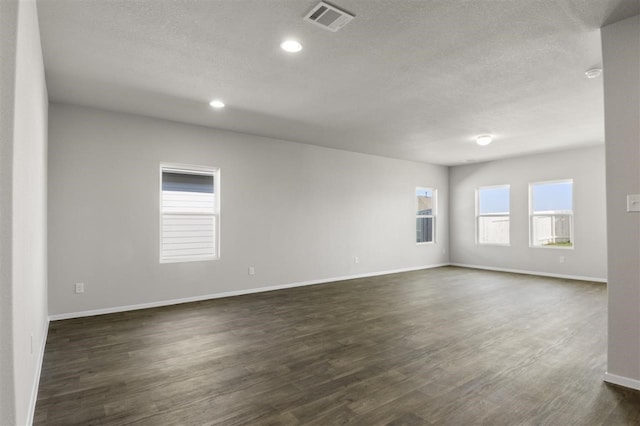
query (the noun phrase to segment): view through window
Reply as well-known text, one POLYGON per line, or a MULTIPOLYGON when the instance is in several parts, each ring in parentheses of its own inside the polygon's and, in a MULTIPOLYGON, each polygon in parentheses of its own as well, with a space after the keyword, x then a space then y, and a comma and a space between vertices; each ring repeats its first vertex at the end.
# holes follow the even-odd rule
POLYGON ((431 188, 416 188, 416 243, 425 243, 434 242, 435 209, 435 190, 431 188))
POLYGON ((531 213, 530 218, 531 246, 538 247, 572 248, 574 244, 573 239, 573 180, 565 180, 561 181, 534 183, 530 185, 530 199, 531 213))
POLYGON ((175 262, 214 259, 218 257, 217 237, 218 233, 218 203, 216 185, 218 180, 217 175, 217 169, 198 166, 179 166, 161 165, 160 262, 175 262))
POLYGON ((477 191, 477 242, 480 244, 486 244, 509 245, 510 241, 510 185, 502 185, 500 186, 480 187, 477 191))

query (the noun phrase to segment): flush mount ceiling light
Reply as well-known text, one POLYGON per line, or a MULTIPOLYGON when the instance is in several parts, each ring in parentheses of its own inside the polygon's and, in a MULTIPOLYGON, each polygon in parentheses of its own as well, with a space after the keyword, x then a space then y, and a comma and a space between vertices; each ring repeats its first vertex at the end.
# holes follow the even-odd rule
POLYGON ((602 69, 600 68, 594 68, 586 71, 585 74, 587 78, 591 79, 599 77, 602 73, 602 69))
POLYGON ((302 46, 299 42, 295 40, 290 39, 283 41, 280 45, 280 47, 285 51, 291 53, 296 53, 301 51, 302 50, 302 46))
POLYGON ((481 135, 476 138, 476 141, 478 145, 483 146, 489 145, 492 141, 492 136, 488 135, 481 135))
POLYGON ((216 99, 217 100, 213 100, 208 104, 212 107, 218 109, 225 107, 225 103, 220 100, 216 99))

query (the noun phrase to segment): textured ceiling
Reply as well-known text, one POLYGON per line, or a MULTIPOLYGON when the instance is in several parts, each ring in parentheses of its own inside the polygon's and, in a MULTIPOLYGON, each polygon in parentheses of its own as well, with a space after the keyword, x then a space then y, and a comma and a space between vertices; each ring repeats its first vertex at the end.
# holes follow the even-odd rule
POLYGON ((46 76, 50 100, 122 111, 305 143, 410 160, 449 165, 603 143, 604 133, 602 78, 588 79, 583 75, 586 69, 601 66, 600 26, 640 13, 639 0, 340 0, 333 2, 357 17, 336 34, 301 20, 317 0, 38 0, 38 6, 46 76), (286 37, 296 37, 305 47, 297 56, 281 51, 278 44, 286 37), (475 146, 474 136, 487 133, 495 135, 494 143, 486 147, 475 146), (213 111, 207 104, 213 97, 224 98, 227 108, 213 111))

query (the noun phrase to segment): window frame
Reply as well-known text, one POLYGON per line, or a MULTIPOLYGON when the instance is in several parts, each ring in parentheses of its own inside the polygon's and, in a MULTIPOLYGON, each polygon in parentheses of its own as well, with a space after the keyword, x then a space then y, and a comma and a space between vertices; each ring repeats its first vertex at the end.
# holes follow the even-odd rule
POLYGON ((475 219, 475 225, 476 229, 475 236, 476 245, 511 247, 511 241, 511 184, 501 184, 499 185, 494 185, 480 186, 476 188, 475 219), (509 219, 509 225, 508 242, 506 243, 484 242, 480 241, 480 221, 482 217, 505 217, 509 219), (509 191, 509 210, 507 214, 501 213, 480 214, 480 191, 484 189, 498 189, 500 188, 507 188, 509 191))
POLYGON ((536 249, 575 250, 575 245, 574 229, 575 217, 574 202, 575 200, 574 181, 573 177, 568 179, 560 179, 554 180, 533 182, 529 183, 529 247, 536 249), (534 245, 534 218, 541 216, 550 216, 549 211, 536 214, 533 209, 533 189, 535 185, 561 184, 563 183, 571 183, 571 213, 563 213, 553 214, 553 216, 565 216, 569 218, 569 224, 570 228, 569 237, 572 246, 543 245, 534 245))
POLYGON ((416 232, 417 230, 417 219, 426 218, 431 218, 431 233, 432 237, 431 241, 417 241, 417 235, 416 233, 415 241, 416 245, 420 245, 435 244, 437 240, 436 226, 437 206, 437 189, 432 187, 416 187, 414 193, 414 208, 416 223, 416 232), (422 215, 418 214, 418 191, 431 191, 432 195, 432 215, 422 215))
POLYGON ((159 169, 159 222, 158 226, 159 230, 159 263, 176 263, 200 261, 220 260, 220 170, 218 167, 177 163, 161 162, 159 169), (163 218, 167 215, 185 215, 210 216, 214 219, 214 226, 213 230, 214 234, 213 242, 214 246, 214 255, 195 255, 176 257, 169 257, 163 256, 163 218), (198 175, 213 176, 213 183, 214 205, 212 213, 203 213, 187 212, 179 213, 175 212, 166 214, 163 210, 163 172, 198 175))

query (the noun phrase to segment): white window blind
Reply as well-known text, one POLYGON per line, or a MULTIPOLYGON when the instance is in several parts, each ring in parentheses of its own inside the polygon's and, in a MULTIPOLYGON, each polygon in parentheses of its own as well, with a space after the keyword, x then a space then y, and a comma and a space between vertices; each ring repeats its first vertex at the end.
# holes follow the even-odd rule
POLYGON ((197 166, 183 166, 179 167, 163 165, 161 169, 161 203, 160 262, 175 262, 214 259, 218 257, 218 237, 219 215, 217 187, 217 169, 197 166))

